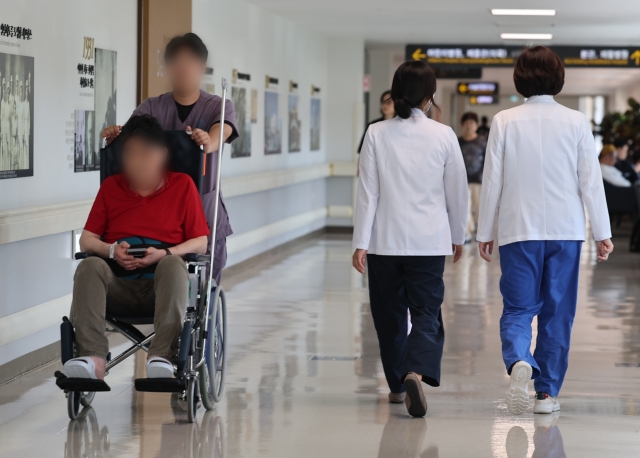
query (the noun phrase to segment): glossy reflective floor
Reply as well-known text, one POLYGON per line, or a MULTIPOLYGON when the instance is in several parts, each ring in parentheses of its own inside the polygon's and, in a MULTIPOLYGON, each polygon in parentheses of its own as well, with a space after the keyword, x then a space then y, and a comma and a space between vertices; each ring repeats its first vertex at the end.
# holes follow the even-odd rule
POLYGON ((107 380, 113 391, 97 395, 92 409, 86 409, 78 421, 68 422, 64 395, 55 387, 52 376, 58 365, 50 364, 0 388, 0 456, 5 457, 386 457, 454 458, 461 457, 639 457, 640 449, 640 255, 629 254, 620 246, 608 264, 594 264, 593 245, 584 245, 578 313, 574 328, 570 367, 561 396, 562 412, 554 416, 508 416, 502 397, 508 380, 500 356, 498 325, 501 309, 498 263, 486 264, 475 255, 475 246, 467 247, 462 261, 445 269, 447 290, 443 311, 447 335, 441 388, 426 388, 430 411, 425 419, 409 419, 403 405, 389 405, 373 325, 369 314, 366 281, 350 267, 351 245, 345 236, 328 236, 306 242, 223 282, 228 292, 230 332, 232 343, 225 398, 212 412, 200 411, 197 424, 187 424, 185 404, 168 394, 138 393, 132 387, 133 379, 142 375, 144 355, 130 359, 113 370, 107 380))

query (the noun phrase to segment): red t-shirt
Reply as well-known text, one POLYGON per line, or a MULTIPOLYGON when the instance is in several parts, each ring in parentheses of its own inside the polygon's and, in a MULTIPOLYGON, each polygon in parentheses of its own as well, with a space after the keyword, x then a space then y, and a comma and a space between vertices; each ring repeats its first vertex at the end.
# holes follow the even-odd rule
POLYGON ((194 238, 209 235, 209 229, 203 210, 199 194, 191 178, 184 173, 167 173, 162 187, 147 197, 142 197, 131 190, 127 185, 124 176, 120 174, 109 177, 102 183, 87 220, 85 230, 102 236, 105 242, 110 244, 127 237, 136 236, 145 237, 162 242, 177 245, 194 238))

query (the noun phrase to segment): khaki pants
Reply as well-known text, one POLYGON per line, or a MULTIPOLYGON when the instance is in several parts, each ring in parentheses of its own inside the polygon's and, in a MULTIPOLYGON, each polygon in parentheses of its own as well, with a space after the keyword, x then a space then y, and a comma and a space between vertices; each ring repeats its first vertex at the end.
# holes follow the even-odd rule
POLYGON ((116 277, 103 259, 96 257, 90 257, 81 262, 75 273, 71 316, 71 320, 75 328, 75 341, 79 356, 95 356, 105 359, 109 351, 105 330, 106 326, 105 320, 106 310, 115 315, 131 317, 154 316, 155 335, 149 349, 149 356, 158 356, 170 359, 176 354, 178 341, 186 311, 189 285, 188 273, 184 260, 176 256, 167 256, 158 263, 154 279, 129 280, 116 277))
POLYGON ((479 183, 468 183, 469 195, 469 199, 466 238, 468 240, 473 239, 477 229, 478 221, 481 190, 482 185, 479 183))

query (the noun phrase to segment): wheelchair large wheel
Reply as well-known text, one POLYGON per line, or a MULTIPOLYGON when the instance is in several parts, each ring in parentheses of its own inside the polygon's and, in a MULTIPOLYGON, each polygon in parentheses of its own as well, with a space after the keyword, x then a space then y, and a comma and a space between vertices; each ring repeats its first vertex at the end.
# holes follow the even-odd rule
POLYGON ((198 404, 198 397, 197 393, 198 387, 198 381, 194 378, 190 378, 188 382, 187 389, 187 412, 189 424, 195 422, 197 412, 198 404))
POLYGON ((67 393, 67 401, 68 415, 71 420, 75 420, 77 417, 80 410, 80 404, 81 392, 71 391, 67 393))
POLYGON ((226 354, 227 344, 227 324, 226 301, 224 290, 220 287, 217 287, 212 302, 211 310, 207 332, 207 337, 205 343, 203 341, 205 353, 205 362, 199 369, 200 395, 204 405, 207 410, 213 409, 215 403, 220 401, 223 394, 227 359, 226 354))

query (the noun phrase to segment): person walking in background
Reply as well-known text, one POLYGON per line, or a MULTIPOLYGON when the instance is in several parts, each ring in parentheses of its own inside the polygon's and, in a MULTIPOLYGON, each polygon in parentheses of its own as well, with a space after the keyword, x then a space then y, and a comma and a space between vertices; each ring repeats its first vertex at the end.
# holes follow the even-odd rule
POLYGON ((394 104, 393 100, 391 96, 391 91, 387 90, 381 95, 380 100, 380 109, 381 117, 375 119, 368 124, 362 137, 358 149, 358 153, 360 154, 362 149, 366 133, 370 125, 386 120, 391 119, 395 116, 394 104))
POLYGON ((482 183, 482 178, 487 142, 487 137, 478 134, 478 117, 476 113, 472 112, 465 112, 461 118, 461 123, 463 130, 463 135, 458 139, 466 168, 469 192, 469 201, 466 233, 465 242, 470 242, 473 238, 477 227, 480 196, 482 183))
POLYGON ((436 387, 440 385, 441 362, 444 340, 444 331, 441 310, 444 293, 443 273, 446 255, 454 254, 454 263, 461 257, 465 234, 468 194, 464 163, 457 139, 451 128, 430 119, 425 115, 432 105, 436 87, 436 76, 426 63, 419 61, 402 63, 393 77, 392 96, 397 117, 370 126, 366 134, 361 156, 353 244, 353 266, 362 274, 368 265, 371 310, 378 337, 383 368, 390 389, 389 400, 393 403, 405 402, 410 415, 419 417, 426 415, 427 405, 421 382, 436 387), (412 328, 407 337, 407 309, 411 314, 412 328))
POLYGON ((487 137, 488 136, 490 131, 490 127, 488 125, 488 118, 486 115, 481 117, 481 124, 476 131, 478 135, 487 137))
POLYGON ((498 237, 502 275, 500 285, 504 306, 500 324, 503 359, 511 380, 506 399, 507 409, 513 414, 522 414, 530 405, 528 385, 533 376, 536 390, 534 413, 551 413, 561 409, 557 399, 567 370, 571 330, 576 310, 581 246, 586 237, 584 207, 588 211, 597 248, 598 261, 605 261, 613 250, 607 205, 592 132, 586 116, 559 104, 552 97, 561 91, 564 83, 564 67, 559 57, 547 47, 537 46, 523 51, 515 64, 514 81, 517 91, 528 100, 522 105, 499 113, 494 117, 488 143, 477 238, 481 257, 490 262, 494 244, 494 220, 498 216, 498 237), (532 320, 536 315, 538 325, 535 352, 531 356, 532 320))

